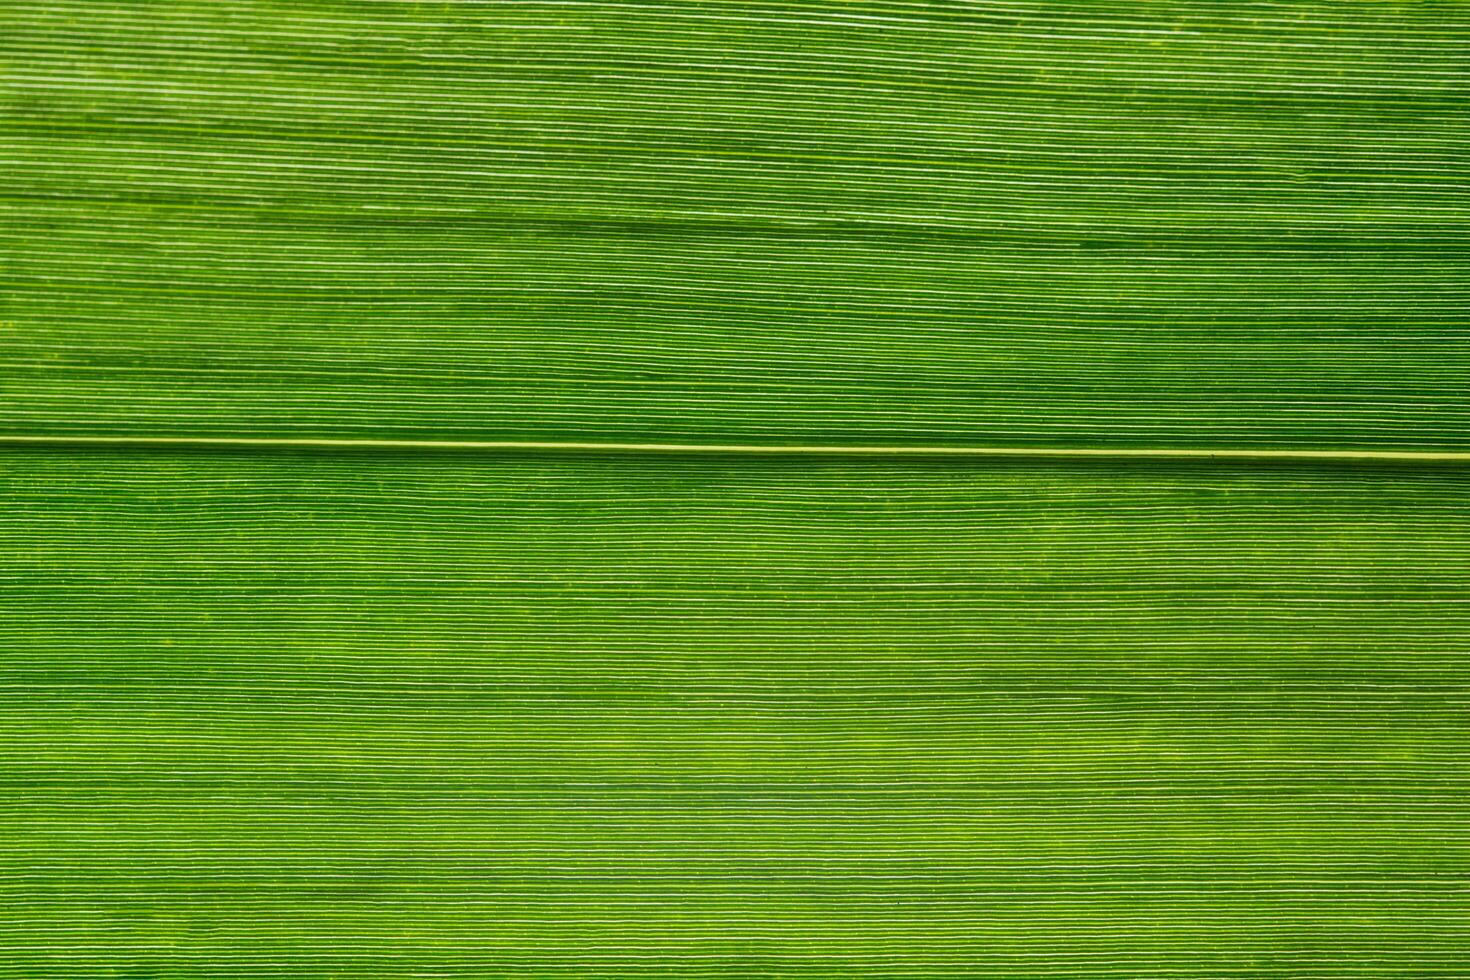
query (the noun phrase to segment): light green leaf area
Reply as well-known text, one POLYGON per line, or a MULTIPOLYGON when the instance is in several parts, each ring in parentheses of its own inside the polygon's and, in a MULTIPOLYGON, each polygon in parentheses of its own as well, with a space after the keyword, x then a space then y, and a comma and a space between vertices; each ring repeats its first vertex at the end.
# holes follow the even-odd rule
POLYGON ((630 466, 624 458, 28 451, 5 457, 5 642, 3 757, 0 974, 19 977, 635 977, 1456 977, 1464 975, 1470 745, 1465 738, 1469 486, 1459 471, 1117 464, 938 465, 678 458, 630 466))
POLYGON ((2 980, 593 980, 652 977, 798 980, 1464 980, 1470 951, 1470 5, 1455 2, 778 0, 4 0, 0 12, 0 972, 2 980), (986 449, 1114 454, 1006 458, 986 449))
POLYGON ((9 0, 0 15, 6 67, 1 127, 9 304, 0 343, 5 429, 30 432, 414 437, 642 442, 1463 449, 1470 445, 1467 270, 1470 266, 1470 6, 1454 3, 397 2, 9 0))

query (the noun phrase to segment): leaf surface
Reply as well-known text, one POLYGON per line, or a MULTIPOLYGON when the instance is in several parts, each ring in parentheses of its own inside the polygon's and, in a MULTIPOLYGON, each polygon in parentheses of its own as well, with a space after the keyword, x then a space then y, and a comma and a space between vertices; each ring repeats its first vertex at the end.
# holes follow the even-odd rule
POLYGON ((1470 9, 1460 4, 1221 3, 251 3, 17 0, 5 6, 10 57, 4 135, 12 286, 2 349, 7 430, 39 433, 348 436, 627 442, 1467 449, 1467 292, 1470 9))
POLYGON ((1430 2, 690 2, 307 0, 6 0, 0 22, 0 978, 687 978, 1457 980, 1470 974, 1466 927, 1470 474, 1470 292, 1470 6, 1430 2), (915 454, 936 448, 1074 453, 1061 457, 915 454))
POLYGON ((1107 464, 944 466, 680 459, 630 468, 624 460, 161 453, 73 454, 39 451, 7 458, 6 636, 25 656, 8 664, 4 689, 25 692, 0 719, 7 788, 1 849, 16 910, 0 924, 0 973, 17 976, 643 976, 1271 976, 1459 976, 1463 971, 1467 743, 1464 737, 1468 488, 1458 471, 1107 464))

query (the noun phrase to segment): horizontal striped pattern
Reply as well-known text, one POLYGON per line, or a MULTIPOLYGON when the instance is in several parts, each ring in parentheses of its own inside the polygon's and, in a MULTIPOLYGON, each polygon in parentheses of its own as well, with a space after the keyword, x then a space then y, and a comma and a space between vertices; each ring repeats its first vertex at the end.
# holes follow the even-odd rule
POLYGON ((0 14, 7 54, 3 112, 8 300, 0 342, 7 431, 721 443, 1465 449, 1470 163, 1470 9, 1455 3, 992 2, 351 2, 11 0, 0 14))
POLYGON ((719 977, 1462 977, 1466 972, 1467 647, 1470 643, 1470 486, 1459 469, 1201 463, 820 460, 745 456, 648 458, 230 451, 10 449, 0 460, 7 557, 0 586, 3 668, 0 975, 19 977, 719 977))
POLYGON ((0 979, 740 978, 902 980, 1460 980, 1470 974, 1470 466, 1470 195, 1470 8, 1458 3, 642 0, 8 0, 0 6, 0 843, 0 979))

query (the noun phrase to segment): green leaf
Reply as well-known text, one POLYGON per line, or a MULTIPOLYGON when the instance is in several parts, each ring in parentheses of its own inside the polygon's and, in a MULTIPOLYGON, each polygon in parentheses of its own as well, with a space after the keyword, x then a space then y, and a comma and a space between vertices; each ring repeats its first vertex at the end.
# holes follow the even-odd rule
POLYGON ((1464 738, 1470 490, 1459 471, 1117 464, 938 465, 680 458, 634 466, 619 458, 32 452, 4 461, 9 537, 5 630, 17 650, 4 689, 23 693, 5 713, 4 856, 17 906, 0 928, 7 976, 412 976, 1277 976, 1454 976, 1463 969, 1467 743, 1464 738))
POLYGON ((1470 974, 1466 929, 1470 527, 1468 6, 1456 3, 641 0, 9 0, 0 6, 0 549, 0 978, 678 978, 1456 980, 1470 974))
POLYGON ((657 3, 153 2, 14 0, 6 4, 9 110, 4 115, 12 286, 4 346, 9 430, 82 434, 369 436, 623 442, 1470 449, 1466 337, 1470 6, 1414 3, 657 3))

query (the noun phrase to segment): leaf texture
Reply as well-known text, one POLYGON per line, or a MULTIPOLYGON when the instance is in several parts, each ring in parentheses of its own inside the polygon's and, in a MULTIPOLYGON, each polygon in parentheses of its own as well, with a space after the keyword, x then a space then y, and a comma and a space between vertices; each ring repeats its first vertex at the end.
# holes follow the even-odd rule
POLYGON ((621 459, 34 452, 7 457, 7 645, 28 651, 6 671, 5 690, 26 692, 4 715, 6 893, 17 909, 0 924, 0 972, 8 976, 336 976, 1461 977, 1465 971, 1466 745, 1464 741, 1470 489, 1458 471, 1110 464, 931 466, 680 458, 634 468, 621 459))
POLYGON ((646 977, 915 980, 1458 980, 1470 974, 1466 712, 1470 675, 1470 344, 1467 340, 1470 9, 1460 3, 498 0, 9 0, 0 6, 0 277, 0 978, 345 980, 646 977), (1065 457, 914 454, 942 448, 1113 454, 1065 457))
POLYGON ((1466 342, 1470 9, 1456 3, 1041 3, 169 2, 11 0, 3 12, 9 63, 4 135, 12 286, 4 349, 7 429, 24 432, 416 437, 644 442, 1470 449, 1466 342))

